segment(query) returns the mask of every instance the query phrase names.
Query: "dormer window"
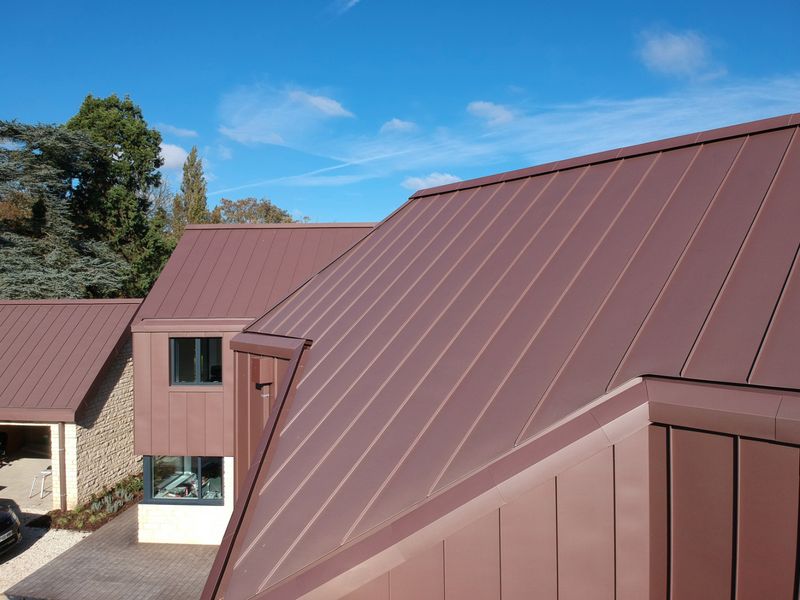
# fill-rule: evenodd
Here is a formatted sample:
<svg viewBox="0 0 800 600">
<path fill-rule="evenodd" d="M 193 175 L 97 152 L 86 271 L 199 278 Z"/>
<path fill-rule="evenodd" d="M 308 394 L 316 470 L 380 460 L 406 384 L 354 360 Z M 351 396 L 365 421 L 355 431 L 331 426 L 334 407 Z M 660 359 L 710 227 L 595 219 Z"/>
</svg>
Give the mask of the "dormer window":
<svg viewBox="0 0 800 600">
<path fill-rule="evenodd" d="M 171 385 L 194 385 L 217 384 L 222 383 L 222 338 L 190 338 L 170 338 Z"/>
</svg>

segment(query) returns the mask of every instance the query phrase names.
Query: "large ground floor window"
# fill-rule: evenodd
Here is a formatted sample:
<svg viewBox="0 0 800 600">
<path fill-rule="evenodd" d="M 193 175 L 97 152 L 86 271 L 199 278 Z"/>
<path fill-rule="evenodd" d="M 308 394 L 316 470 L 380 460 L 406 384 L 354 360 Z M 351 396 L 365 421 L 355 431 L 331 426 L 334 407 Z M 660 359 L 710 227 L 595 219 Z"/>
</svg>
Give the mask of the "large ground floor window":
<svg viewBox="0 0 800 600">
<path fill-rule="evenodd" d="M 163 503 L 223 504 L 223 457 L 173 456 L 144 456 L 145 490 L 145 502 Z"/>
</svg>

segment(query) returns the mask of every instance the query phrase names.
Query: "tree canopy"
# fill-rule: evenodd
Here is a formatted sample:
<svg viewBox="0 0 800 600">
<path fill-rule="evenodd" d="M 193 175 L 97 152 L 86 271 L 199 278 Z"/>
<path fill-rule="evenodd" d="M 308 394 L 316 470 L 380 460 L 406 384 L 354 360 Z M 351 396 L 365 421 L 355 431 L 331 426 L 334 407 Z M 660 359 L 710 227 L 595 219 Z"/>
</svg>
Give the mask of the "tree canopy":
<svg viewBox="0 0 800 600">
<path fill-rule="evenodd" d="M 285 210 L 275 205 L 269 200 L 265 198 L 259 199 L 250 197 L 238 200 L 231 200 L 223 198 L 211 213 L 210 220 L 214 223 L 289 223 L 293 222 L 291 215 Z"/>
<path fill-rule="evenodd" d="M 50 125 L 26 125 L 11 121 L 0 121 L 0 249 L 0 298 L 98 297 L 123 295 L 131 271 L 126 262 L 104 242 L 85 238 L 74 225 L 70 201 L 85 191 L 84 187 L 100 160 L 97 145 L 85 134 Z"/>
<path fill-rule="evenodd" d="M 209 214 L 203 162 L 196 147 L 191 150 L 184 164 L 180 192 L 174 195 L 162 177 L 161 134 L 147 124 L 139 107 L 130 98 L 86 96 L 77 114 L 65 124 L 25 124 L 14 121 L 0 121 L 0 298 L 61 298 L 143 296 L 148 292 L 188 223 L 240 223 L 291 222 L 290 214 L 265 199 L 224 200 Z"/>
</svg>

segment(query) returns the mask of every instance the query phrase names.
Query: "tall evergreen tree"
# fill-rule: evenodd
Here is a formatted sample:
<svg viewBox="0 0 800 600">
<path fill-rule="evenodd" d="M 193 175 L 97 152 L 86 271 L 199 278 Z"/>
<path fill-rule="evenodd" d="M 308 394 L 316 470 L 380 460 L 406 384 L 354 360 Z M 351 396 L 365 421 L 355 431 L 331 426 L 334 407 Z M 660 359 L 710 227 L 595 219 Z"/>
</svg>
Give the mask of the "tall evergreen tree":
<svg viewBox="0 0 800 600">
<path fill-rule="evenodd" d="M 175 198 L 173 209 L 174 228 L 176 234 L 179 238 L 186 224 L 193 223 L 204 223 L 209 221 L 209 213 L 207 207 L 207 191 L 206 182 L 203 171 L 202 160 L 198 155 L 197 148 L 193 146 L 183 165 L 183 174 L 180 193 Z"/>
</svg>

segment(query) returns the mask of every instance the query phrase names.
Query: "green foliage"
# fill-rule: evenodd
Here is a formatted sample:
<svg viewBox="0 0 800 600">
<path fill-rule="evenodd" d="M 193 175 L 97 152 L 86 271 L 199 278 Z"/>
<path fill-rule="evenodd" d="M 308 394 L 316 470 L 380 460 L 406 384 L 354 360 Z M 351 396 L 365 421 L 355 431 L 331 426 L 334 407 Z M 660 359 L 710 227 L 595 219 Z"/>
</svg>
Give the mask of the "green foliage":
<svg viewBox="0 0 800 600">
<path fill-rule="evenodd" d="M 202 161 L 199 157 L 196 146 L 192 148 L 183 165 L 183 174 L 180 193 L 174 197 L 173 206 L 173 229 L 177 238 L 179 238 L 187 224 L 205 223 L 209 221 L 209 215 L 207 207 L 207 191 L 206 182 L 203 171 Z"/>
<path fill-rule="evenodd" d="M 62 297 L 71 298 L 115 296 L 122 293 L 131 271 L 124 260 L 103 242 L 85 238 L 75 227 L 69 205 L 83 191 L 87 175 L 98 162 L 96 146 L 86 135 L 50 125 L 25 125 L 14 122 L 0 121 L 0 213 L 0 297 L 17 299 Z"/>
<path fill-rule="evenodd" d="M 127 260 L 132 267 L 125 291 L 130 295 L 142 295 L 146 293 L 169 255 L 172 247 L 162 239 L 157 239 L 158 231 L 151 228 L 149 191 L 161 183 L 159 168 L 163 163 L 160 153 L 161 134 L 156 130 L 149 128 L 139 107 L 128 97 L 121 99 L 115 95 L 100 99 L 89 94 L 77 114 L 67 122 L 66 129 L 85 133 L 100 150 L 100 158 L 82 190 L 74 199 L 74 210 L 79 222 L 94 238 L 106 241 Z"/>
<path fill-rule="evenodd" d="M 90 498 L 88 502 L 69 511 L 54 510 L 47 514 L 51 517 L 51 525 L 56 528 L 82 530 L 95 530 L 124 509 L 138 502 L 142 498 L 143 482 L 142 473 L 124 478 L 112 488 L 105 488 Z"/>
<path fill-rule="evenodd" d="M 265 198 L 259 199 L 249 197 L 235 201 L 223 198 L 211 213 L 211 222 L 216 223 L 289 223 L 293 222 L 291 215 L 286 211 L 273 204 L 270 200 Z"/>
</svg>

